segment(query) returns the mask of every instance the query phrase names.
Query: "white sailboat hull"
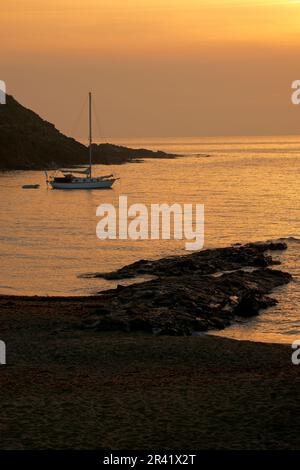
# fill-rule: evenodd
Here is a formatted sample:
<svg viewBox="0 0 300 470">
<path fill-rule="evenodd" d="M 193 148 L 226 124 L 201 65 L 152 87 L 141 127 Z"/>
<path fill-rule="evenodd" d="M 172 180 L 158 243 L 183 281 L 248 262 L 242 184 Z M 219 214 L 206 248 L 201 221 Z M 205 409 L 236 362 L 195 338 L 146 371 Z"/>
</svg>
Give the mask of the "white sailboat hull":
<svg viewBox="0 0 300 470">
<path fill-rule="evenodd" d="M 52 176 L 49 180 L 46 172 L 47 183 L 49 183 L 53 189 L 68 190 L 90 190 L 107 189 L 111 188 L 114 183 L 118 178 L 113 177 L 113 174 L 106 175 L 95 177 L 92 176 L 92 111 L 91 92 L 89 92 L 89 167 L 80 170 L 75 167 L 75 169 L 70 169 L 60 170 L 63 176 Z M 75 174 L 85 174 L 85 177 L 79 177 Z"/>
<path fill-rule="evenodd" d="M 68 182 L 50 181 L 50 185 L 51 185 L 53 189 L 69 190 L 73 190 L 84 189 L 84 190 L 107 189 L 111 188 L 114 183 L 117 179 L 102 180 L 84 178 L 84 179 L 77 180 Z"/>
</svg>

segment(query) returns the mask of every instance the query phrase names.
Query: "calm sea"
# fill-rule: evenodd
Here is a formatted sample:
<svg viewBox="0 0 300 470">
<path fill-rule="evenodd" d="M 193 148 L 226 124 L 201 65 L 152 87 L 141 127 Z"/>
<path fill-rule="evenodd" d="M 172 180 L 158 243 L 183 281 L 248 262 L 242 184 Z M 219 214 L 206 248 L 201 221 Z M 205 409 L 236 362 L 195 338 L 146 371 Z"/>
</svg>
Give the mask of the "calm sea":
<svg viewBox="0 0 300 470">
<path fill-rule="evenodd" d="M 280 256 L 284 268 L 294 275 L 294 282 L 276 290 L 274 295 L 279 301 L 278 306 L 271 308 L 255 319 L 237 323 L 220 334 L 236 338 L 265 341 L 289 342 L 300 337 L 300 270 L 299 265 L 300 243 L 300 137 L 282 137 L 249 137 L 158 139 L 133 139 L 116 142 L 124 145 L 157 149 L 182 154 L 183 158 L 172 160 L 161 160 L 149 159 L 144 162 L 108 167 L 95 167 L 97 173 L 115 172 L 120 178 L 113 190 L 101 191 L 73 191 L 67 192 L 47 189 L 43 172 L 12 172 L 0 174 L 1 233 L 0 240 L 1 266 L 0 293 L 6 294 L 45 295 L 87 295 L 116 285 L 112 282 L 80 277 L 86 273 L 112 270 L 142 258 L 153 259 L 168 255 L 185 253 L 183 241 L 123 241 L 114 240 L 100 241 L 96 236 L 96 207 L 105 202 L 117 205 L 119 194 L 127 195 L 129 204 L 139 202 L 148 205 L 152 203 L 201 203 L 205 205 L 205 248 L 252 241 L 283 238 L 288 240 L 289 250 Z M 23 190 L 21 185 L 40 182 L 41 187 L 37 190 Z M 206 158 L 200 154 L 210 154 Z"/>
</svg>

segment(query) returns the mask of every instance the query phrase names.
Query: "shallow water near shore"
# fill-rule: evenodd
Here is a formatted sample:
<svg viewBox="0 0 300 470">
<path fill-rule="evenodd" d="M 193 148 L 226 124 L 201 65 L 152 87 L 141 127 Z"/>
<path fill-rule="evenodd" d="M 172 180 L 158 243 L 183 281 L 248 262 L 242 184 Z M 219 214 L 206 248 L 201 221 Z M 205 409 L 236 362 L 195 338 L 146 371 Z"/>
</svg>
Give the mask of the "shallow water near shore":
<svg viewBox="0 0 300 470">
<path fill-rule="evenodd" d="M 293 274 L 295 280 L 287 286 L 277 289 L 273 295 L 280 301 L 277 306 L 263 313 L 259 317 L 243 323 L 238 323 L 217 334 L 238 338 L 262 341 L 289 342 L 300 337 L 300 288 L 299 284 L 300 226 L 299 210 L 300 206 L 299 175 L 300 171 L 300 137 L 221 138 L 140 140 L 123 141 L 118 143 L 134 147 L 145 147 L 188 155 L 175 160 L 161 159 L 148 159 L 141 163 L 95 168 L 96 173 L 116 172 L 121 178 L 110 191 L 54 191 L 46 188 L 44 173 L 40 172 L 10 172 L 0 174 L 1 237 L 0 235 L 1 265 L 0 293 L 18 295 L 87 295 L 117 285 L 109 281 L 79 277 L 86 272 L 110 271 L 143 258 L 154 259 L 174 254 L 185 254 L 184 241 L 150 241 L 112 240 L 100 241 L 96 236 L 96 207 L 103 202 L 117 204 L 119 195 L 127 195 L 129 204 L 140 202 L 148 206 L 153 203 L 200 203 L 205 205 L 205 248 L 252 241 L 283 238 L 288 240 L 289 248 L 287 252 L 277 255 L 283 263 L 281 268 Z M 22 184 L 40 183 L 41 187 L 37 190 L 22 190 Z M 209 158 L 198 156 L 207 153 Z"/>
<path fill-rule="evenodd" d="M 300 247 L 300 240 L 296 239 L 285 239 L 288 245 L 288 250 L 281 253 L 271 252 L 272 257 L 280 261 L 282 265 L 274 267 L 287 272 L 293 275 L 293 280 L 288 284 L 277 288 L 272 292 L 271 296 L 277 300 L 278 304 L 274 307 L 262 311 L 259 316 L 249 319 L 237 319 L 237 322 L 224 330 L 210 332 L 210 334 L 241 340 L 281 343 L 291 343 L 296 340 L 300 339 L 300 269 L 299 265 Z"/>
</svg>

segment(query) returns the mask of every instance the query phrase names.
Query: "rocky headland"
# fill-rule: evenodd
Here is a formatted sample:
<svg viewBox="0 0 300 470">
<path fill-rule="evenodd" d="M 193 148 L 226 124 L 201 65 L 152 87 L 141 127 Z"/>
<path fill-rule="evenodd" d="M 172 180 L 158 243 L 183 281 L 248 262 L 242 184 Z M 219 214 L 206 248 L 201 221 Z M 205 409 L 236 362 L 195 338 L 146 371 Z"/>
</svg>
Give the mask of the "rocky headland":
<svg viewBox="0 0 300 470">
<path fill-rule="evenodd" d="M 18 103 L 13 96 L 7 95 L 6 105 L 0 105 L 0 170 L 35 170 L 56 169 L 64 166 L 81 165 L 88 163 L 88 151 L 87 147 L 73 138 L 65 136 L 51 123 L 43 119 L 34 112 Z M 108 143 L 98 144 L 93 145 L 93 161 L 97 164 L 119 164 L 149 158 L 174 158 L 178 155 L 144 149 L 133 149 Z"/>
</svg>

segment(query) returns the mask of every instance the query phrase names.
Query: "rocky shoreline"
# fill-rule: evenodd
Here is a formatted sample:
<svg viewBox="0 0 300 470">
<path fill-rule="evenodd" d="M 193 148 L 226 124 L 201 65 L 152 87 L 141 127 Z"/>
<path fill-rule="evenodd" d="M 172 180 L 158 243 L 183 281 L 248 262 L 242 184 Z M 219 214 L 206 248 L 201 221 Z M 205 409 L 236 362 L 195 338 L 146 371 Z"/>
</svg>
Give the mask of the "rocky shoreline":
<svg viewBox="0 0 300 470">
<path fill-rule="evenodd" d="M 268 252 L 273 249 L 285 249 L 286 245 L 266 243 L 211 250 L 151 262 L 141 261 L 105 276 L 119 278 L 138 275 L 143 271 L 156 276 L 154 280 L 112 290 L 89 297 L 0 296 L 0 338 L 7 344 L 7 366 L 1 366 L 0 387 L 1 412 L 0 425 L 2 432 L 0 448 L 5 450 L 60 449 L 192 449 L 299 449 L 299 368 L 291 364 L 291 346 L 232 340 L 208 335 L 190 336 L 195 321 L 202 321 L 203 327 L 223 327 L 227 321 L 234 321 L 234 314 L 256 314 L 258 309 L 274 303 L 266 296 L 273 288 L 290 280 L 291 275 L 269 268 L 274 263 Z M 156 324 L 168 335 L 151 334 Z"/>
<path fill-rule="evenodd" d="M 290 274 L 269 267 L 277 263 L 270 255 L 270 251 L 287 249 L 287 244 L 280 242 L 265 242 L 202 251 L 183 256 L 175 256 L 154 261 L 142 260 L 110 273 L 97 273 L 93 276 L 108 279 L 120 279 L 153 275 L 152 280 L 125 286 L 120 285 L 115 289 L 99 293 L 98 299 L 83 317 L 80 328 L 101 331 L 111 331 L 118 330 L 127 332 L 143 331 L 159 335 L 191 335 L 195 332 L 224 328 L 232 323 L 236 317 L 249 317 L 258 315 L 260 310 L 275 305 L 277 301 L 269 295 L 275 287 L 288 283 L 292 278 Z"/>
</svg>

